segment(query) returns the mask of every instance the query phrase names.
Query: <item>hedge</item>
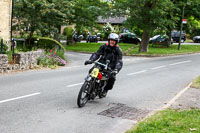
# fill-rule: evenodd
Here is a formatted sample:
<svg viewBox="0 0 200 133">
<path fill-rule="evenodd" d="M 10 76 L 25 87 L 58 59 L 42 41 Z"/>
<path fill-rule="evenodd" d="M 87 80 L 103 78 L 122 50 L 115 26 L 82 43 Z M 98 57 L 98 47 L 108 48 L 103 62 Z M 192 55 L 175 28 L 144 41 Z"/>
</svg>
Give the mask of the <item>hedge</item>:
<svg viewBox="0 0 200 133">
<path fill-rule="evenodd" d="M 58 45 L 59 49 L 65 50 L 65 49 L 62 44 L 55 40 L 51 38 L 45 37 L 39 37 L 38 46 L 38 48 L 47 49 L 45 50 L 49 49 L 53 49 L 57 47 Z"/>
</svg>

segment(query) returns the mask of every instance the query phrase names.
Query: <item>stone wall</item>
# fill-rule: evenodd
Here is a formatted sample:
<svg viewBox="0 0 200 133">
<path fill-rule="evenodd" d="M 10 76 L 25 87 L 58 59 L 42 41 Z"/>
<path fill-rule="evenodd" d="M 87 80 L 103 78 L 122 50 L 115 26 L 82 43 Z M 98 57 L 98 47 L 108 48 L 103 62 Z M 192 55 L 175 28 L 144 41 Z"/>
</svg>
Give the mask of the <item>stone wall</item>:
<svg viewBox="0 0 200 133">
<path fill-rule="evenodd" d="M 39 57 L 45 54 L 44 53 L 41 49 L 40 51 L 36 51 L 30 52 L 20 53 L 14 54 L 14 64 L 9 64 L 8 61 L 8 56 L 4 54 L 0 54 L 0 73 L 9 72 L 13 71 L 26 70 L 31 69 L 37 66 L 37 62 Z"/>
<path fill-rule="evenodd" d="M 9 42 L 10 40 L 11 24 L 11 20 L 12 4 L 12 0 L 0 0 L 0 37 L 4 39 L 4 40 Z"/>
<path fill-rule="evenodd" d="M 8 56 L 5 54 L 0 54 L 0 73 L 6 72 L 8 67 Z"/>
</svg>

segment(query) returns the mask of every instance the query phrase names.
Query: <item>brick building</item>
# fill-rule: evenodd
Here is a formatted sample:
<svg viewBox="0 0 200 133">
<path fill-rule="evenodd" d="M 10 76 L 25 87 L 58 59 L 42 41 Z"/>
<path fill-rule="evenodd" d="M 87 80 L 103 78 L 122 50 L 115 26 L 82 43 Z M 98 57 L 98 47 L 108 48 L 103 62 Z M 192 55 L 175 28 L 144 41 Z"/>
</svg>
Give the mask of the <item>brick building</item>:
<svg viewBox="0 0 200 133">
<path fill-rule="evenodd" d="M 10 40 L 10 39 L 11 33 L 10 35 L 11 27 L 11 20 L 12 4 L 12 0 L 0 0 L 0 37 L 4 39 L 4 40 L 9 42 Z"/>
</svg>

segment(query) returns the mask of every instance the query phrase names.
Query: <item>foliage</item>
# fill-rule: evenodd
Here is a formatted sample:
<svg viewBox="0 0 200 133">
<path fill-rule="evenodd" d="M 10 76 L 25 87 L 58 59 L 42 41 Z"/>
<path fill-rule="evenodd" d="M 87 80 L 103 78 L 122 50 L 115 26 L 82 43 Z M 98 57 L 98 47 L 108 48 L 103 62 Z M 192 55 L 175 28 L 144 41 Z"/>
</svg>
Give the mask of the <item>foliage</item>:
<svg viewBox="0 0 200 133">
<path fill-rule="evenodd" d="M 142 52 L 148 52 L 148 46 L 149 37 L 153 35 L 155 35 L 155 31 L 158 33 L 167 33 L 168 36 L 170 36 L 172 30 L 177 29 L 175 30 L 180 30 L 180 25 L 182 21 L 182 13 L 184 8 L 185 13 L 185 17 L 183 17 L 189 19 L 187 18 L 194 17 L 196 21 L 200 19 L 200 8 L 198 8 L 200 5 L 200 0 L 175 0 L 177 1 L 171 0 L 115 0 L 117 1 L 112 1 L 113 9 L 114 7 L 115 14 L 125 15 L 129 16 L 125 26 L 129 26 L 130 29 L 134 29 L 136 34 L 141 33 L 138 31 L 142 31 L 142 40 L 139 51 Z M 194 30 L 192 32 L 192 27 L 191 22 L 193 21 L 188 21 L 188 24 L 184 26 L 183 30 L 187 31 L 186 32 L 191 34 Z M 170 41 L 170 39 L 167 40 Z"/>
<path fill-rule="evenodd" d="M 58 27 L 61 25 L 70 23 L 69 22 L 69 20 L 73 18 L 72 11 L 73 13 L 73 1 L 71 0 L 21 0 L 15 0 L 14 2 L 15 7 L 14 8 L 14 13 L 15 21 L 17 21 L 17 23 L 16 30 L 20 30 L 20 31 L 25 33 L 29 33 L 29 38 L 31 39 L 35 31 L 37 35 L 47 36 L 51 36 L 52 37 L 59 32 Z"/>
<path fill-rule="evenodd" d="M 168 109 L 163 111 L 157 112 L 157 113 L 146 120 L 140 123 L 134 128 L 126 132 L 127 133 L 168 133 L 188 133 L 190 132 L 195 133 L 199 133 L 200 131 L 200 125 L 199 127 L 200 119 L 200 110 L 196 109 L 184 110 L 176 110 Z"/>
<path fill-rule="evenodd" d="M 99 16 L 105 16 L 105 13 L 109 10 L 109 6 L 108 6 L 107 2 L 104 2 L 100 0 L 75 0 L 74 11 L 75 9 L 74 17 L 75 15 L 74 21 L 73 21 L 76 25 L 75 27 L 78 34 L 81 34 L 78 32 L 83 31 L 85 30 L 83 29 L 87 29 L 91 32 L 95 31 L 94 30 L 93 28 L 99 28 L 97 24 L 98 15 Z"/>
<path fill-rule="evenodd" d="M 55 40 L 47 37 L 39 37 L 38 46 L 38 48 L 46 49 L 46 50 L 50 49 L 54 49 L 58 47 L 58 48 L 63 50 L 63 52 L 65 48 L 62 46 L 62 44 Z"/>
<path fill-rule="evenodd" d="M 159 27 L 161 29 L 167 29 L 166 25 L 170 23 L 171 23 L 171 21 L 167 19 L 168 11 L 170 11 L 172 7 L 173 9 L 173 5 L 172 1 L 168 0 L 117 0 L 116 3 L 117 4 L 113 3 L 115 5 L 119 7 L 117 8 L 121 7 L 119 11 L 128 15 L 127 22 L 127 24 L 132 25 L 142 30 L 143 32 L 142 36 L 142 40 L 139 51 L 142 52 L 147 52 L 148 50 L 148 45 L 149 39 L 151 35 L 153 30 L 158 28 Z"/>
<path fill-rule="evenodd" d="M 0 54 L 5 54 L 7 52 L 8 48 L 7 42 L 3 41 L 3 51 L 1 51 L 1 46 L 2 40 L 0 36 Z"/>
<path fill-rule="evenodd" d="M 66 65 L 66 61 L 65 61 L 62 56 L 62 58 L 59 56 L 58 55 L 62 54 L 62 52 L 56 51 L 52 49 L 43 56 L 39 58 L 38 63 L 40 65 L 44 67 L 46 67 L 55 68 L 58 64 L 58 66 L 62 66 Z"/>
<path fill-rule="evenodd" d="M 67 36 L 67 40 L 72 40 L 72 36 L 73 30 L 71 26 L 67 26 L 64 30 L 63 35 L 66 35 Z"/>
<path fill-rule="evenodd" d="M 7 51 L 6 53 L 8 57 L 8 62 L 11 62 L 12 60 L 12 56 L 13 52 L 11 51 Z"/>
</svg>

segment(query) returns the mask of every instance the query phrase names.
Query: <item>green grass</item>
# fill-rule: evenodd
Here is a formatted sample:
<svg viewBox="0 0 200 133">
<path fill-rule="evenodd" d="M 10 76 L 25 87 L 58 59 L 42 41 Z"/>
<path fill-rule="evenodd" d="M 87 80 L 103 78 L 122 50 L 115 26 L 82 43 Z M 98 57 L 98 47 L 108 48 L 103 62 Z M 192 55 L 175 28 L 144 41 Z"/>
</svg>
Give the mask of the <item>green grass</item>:
<svg viewBox="0 0 200 133">
<path fill-rule="evenodd" d="M 123 53 L 125 53 L 128 55 L 136 55 L 153 56 L 171 55 L 177 54 L 194 53 L 200 52 L 200 45 L 183 45 L 182 44 L 180 52 L 178 49 L 178 45 L 172 45 L 171 47 L 159 46 L 161 45 L 155 46 L 149 45 L 149 48 L 147 53 L 138 53 L 139 45 L 130 44 L 120 43 L 119 44 L 120 48 L 122 49 Z M 78 43 L 74 46 L 70 45 L 65 48 L 68 50 L 78 52 L 87 52 L 92 53 L 97 51 L 98 49 L 102 44 L 98 43 Z M 127 50 L 136 46 L 134 49 L 127 52 Z"/>
<path fill-rule="evenodd" d="M 97 51 L 98 49 L 102 44 L 103 43 L 77 43 L 76 45 L 72 46 L 73 45 L 69 45 L 66 47 L 66 51 L 67 50 L 78 52 L 88 52 L 92 53 Z M 135 45 L 131 44 L 122 44 L 120 43 L 119 45 L 123 52 L 132 47 L 133 46 Z"/>
<path fill-rule="evenodd" d="M 126 132 L 127 133 L 200 133 L 200 110 L 195 109 L 187 110 L 176 110 L 169 109 L 162 111 L 158 112 L 154 115 L 144 121 L 140 123 L 134 128 Z"/>
<path fill-rule="evenodd" d="M 196 88 L 200 89 L 200 76 L 196 78 L 193 82 L 191 86 L 195 88 Z"/>
<path fill-rule="evenodd" d="M 193 43 L 193 40 L 188 39 L 184 42 L 189 43 Z"/>
<path fill-rule="evenodd" d="M 200 45 L 182 45 L 181 48 L 180 52 L 178 49 L 178 45 L 172 45 L 171 47 L 159 46 L 153 46 L 152 48 L 152 45 L 150 45 L 147 53 L 140 53 L 138 52 L 139 46 L 128 54 L 133 55 L 142 55 L 153 56 L 168 55 L 178 54 L 193 53 L 200 52 Z"/>
</svg>

